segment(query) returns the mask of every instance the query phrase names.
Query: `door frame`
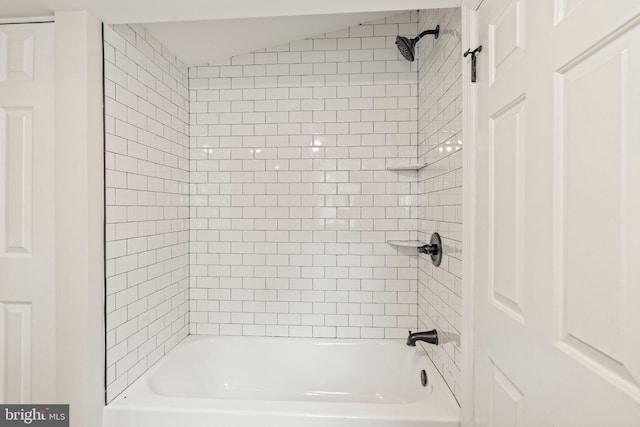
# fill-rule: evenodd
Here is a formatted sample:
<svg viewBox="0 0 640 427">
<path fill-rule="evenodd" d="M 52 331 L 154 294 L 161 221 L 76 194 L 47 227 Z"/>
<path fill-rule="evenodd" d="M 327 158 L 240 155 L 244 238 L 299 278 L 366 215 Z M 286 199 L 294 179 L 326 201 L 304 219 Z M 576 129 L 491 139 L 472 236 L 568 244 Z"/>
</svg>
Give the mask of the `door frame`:
<svg viewBox="0 0 640 427">
<path fill-rule="evenodd" d="M 59 403 L 70 403 L 71 426 L 101 426 L 105 392 L 104 243 L 104 153 L 103 126 L 102 31 L 101 22 L 88 11 L 55 11 L 55 54 L 54 58 L 55 82 L 55 185 L 56 189 L 55 212 L 56 249 L 55 253 L 56 283 L 57 373 L 58 377 L 57 398 Z"/>
<path fill-rule="evenodd" d="M 477 91 L 474 83 L 471 83 L 470 58 L 461 58 L 462 63 L 463 127 L 463 221 L 463 264 L 461 314 L 461 346 L 463 378 L 462 396 L 460 398 L 462 409 L 462 427 L 473 427 L 474 412 L 474 285 L 475 259 L 474 255 L 475 217 L 475 182 L 476 140 L 475 135 L 477 119 Z M 462 42 L 463 50 L 476 48 L 478 43 L 477 11 L 483 0 L 463 0 L 461 5 L 462 21 Z M 482 62 L 482 52 L 479 60 Z"/>
</svg>

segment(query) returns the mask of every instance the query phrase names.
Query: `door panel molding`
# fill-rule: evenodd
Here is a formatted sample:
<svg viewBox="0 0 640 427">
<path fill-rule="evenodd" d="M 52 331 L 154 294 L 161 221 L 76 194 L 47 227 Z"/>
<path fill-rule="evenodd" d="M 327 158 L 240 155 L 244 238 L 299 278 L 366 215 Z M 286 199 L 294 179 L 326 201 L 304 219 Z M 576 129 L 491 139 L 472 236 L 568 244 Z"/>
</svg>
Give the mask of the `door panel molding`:
<svg viewBox="0 0 640 427">
<path fill-rule="evenodd" d="M 554 0 L 554 25 L 560 24 L 563 20 L 583 3 L 584 0 Z"/>
<path fill-rule="evenodd" d="M 0 107 L 0 257 L 25 256 L 31 256 L 32 223 L 33 165 L 33 107 Z"/>
<path fill-rule="evenodd" d="M 23 80 L 33 80 L 34 74 L 34 46 L 35 32 L 28 29 L 21 30 L 5 31 L 0 27 L 0 82 Z"/>
<path fill-rule="evenodd" d="M 489 359 L 489 375 L 491 379 L 491 385 L 489 401 L 489 427 L 499 426 L 500 427 L 524 427 L 524 396 L 520 391 L 495 363 L 493 360 Z"/>
<path fill-rule="evenodd" d="M 639 277 L 636 261 L 628 257 L 639 251 L 632 235 L 625 230 L 633 229 L 640 215 L 637 199 L 637 188 L 630 190 L 638 180 L 638 173 L 626 164 L 630 154 L 639 150 L 634 147 L 639 132 L 636 118 L 640 112 L 640 102 L 630 94 L 639 93 L 640 87 L 629 78 L 632 61 L 636 70 L 640 65 L 640 21 L 635 19 L 558 69 L 554 76 L 554 158 L 554 234 L 556 238 L 554 250 L 554 322 L 556 347 L 640 403 L 640 345 L 632 342 L 640 329 L 640 320 L 631 304 L 635 278 Z M 606 242 L 606 250 L 596 253 L 591 245 L 597 243 L 592 230 Z M 584 211 L 580 217 L 568 221 L 568 212 Z"/>
<path fill-rule="evenodd" d="M 489 26 L 489 47 L 488 51 L 489 63 L 489 86 L 493 85 L 496 81 L 496 77 L 501 68 L 518 52 L 522 55 L 526 47 L 526 37 L 525 18 L 526 4 L 525 0 L 508 0 L 502 9 Z"/>
<path fill-rule="evenodd" d="M 12 302 L 0 302 L 0 344 L 5 351 L 0 352 L 0 402 L 7 403 L 22 403 L 31 401 L 31 379 L 32 375 L 31 368 L 32 363 L 31 352 L 32 328 L 32 303 Z"/>
<path fill-rule="evenodd" d="M 523 305 L 524 285 L 523 277 L 524 259 L 523 235 L 525 192 L 524 172 L 525 168 L 523 158 L 525 141 L 526 103 L 526 94 L 521 94 L 489 117 L 489 216 L 489 252 L 491 259 L 489 267 L 488 290 L 489 302 L 522 325 L 525 321 Z M 504 158 L 495 159 L 501 152 Z M 496 204 L 500 205 L 501 209 L 494 209 Z"/>
</svg>

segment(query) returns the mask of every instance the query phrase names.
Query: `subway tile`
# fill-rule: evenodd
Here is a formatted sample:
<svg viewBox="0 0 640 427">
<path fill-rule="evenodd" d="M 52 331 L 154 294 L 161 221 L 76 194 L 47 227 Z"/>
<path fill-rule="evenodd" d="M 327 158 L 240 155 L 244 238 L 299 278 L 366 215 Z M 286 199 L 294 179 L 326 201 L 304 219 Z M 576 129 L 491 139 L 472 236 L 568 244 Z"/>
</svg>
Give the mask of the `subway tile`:
<svg viewBox="0 0 640 427">
<path fill-rule="evenodd" d="M 316 39 L 314 40 L 313 41 L 313 49 L 317 51 L 337 50 L 337 39 Z"/>
<path fill-rule="evenodd" d="M 278 55 L 278 63 L 281 64 L 287 64 L 300 63 L 301 61 L 301 53 L 299 52 L 279 52 Z"/>
<path fill-rule="evenodd" d="M 427 171 L 401 173 L 385 171 L 387 165 L 426 158 L 445 132 L 460 133 L 461 91 L 457 89 L 461 67 L 445 62 L 446 52 L 426 49 L 433 44 L 418 45 L 418 61 L 412 64 L 400 59 L 393 43 L 395 35 L 436 21 L 440 10 L 405 13 L 371 23 L 225 60 L 213 66 L 180 68 L 168 63 L 177 59 L 156 41 L 128 46 L 121 33 L 105 31 L 105 39 L 113 49 L 105 70 L 114 103 L 107 107 L 108 185 L 107 199 L 108 283 L 113 293 L 108 305 L 107 322 L 112 331 L 109 349 L 126 340 L 144 349 L 145 363 L 132 353 L 110 351 L 116 368 L 109 373 L 108 395 L 113 396 L 133 378 L 156 360 L 188 332 L 230 335 L 366 338 L 403 338 L 408 327 L 429 327 L 460 324 L 460 202 L 461 156 L 451 156 L 452 176 L 429 176 Z M 391 237 L 427 239 L 435 226 L 447 238 L 455 255 L 446 259 L 446 274 L 435 272 L 416 256 L 395 250 L 385 243 Z M 154 316 L 139 314 L 140 324 L 152 331 L 153 341 L 126 319 L 127 312 L 137 314 L 147 305 L 155 307 Z M 426 73 L 420 57 L 437 54 L 443 71 Z M 439 360 L 454 360 L 456 351 L 435 353 Z M 160 58 L 145 59 L 150 48 L 166 54 Z M 441 79 L 442 84 L 423 84 L 425 75 Z M 177 312 L 165 299 L 168 295 L 180 304 Z M 427 118 L 448 125 L 417 124 Z M 445 44 L 447 49 L 460 50 L 459 42 Z M 126 285 L 130 282 L 139 292 L 139 299 Z M 428 202 L 436 205 L 418 209 L 419 204 Z M 459 370 L 448 376 L 460 378 Z"/>
<path fill-rule="evenodd" d="M 186 268 L 187 260 L 178 250 L 173 258 L 171 246 L 186 244 L 187 234 L 178 239 L 166 237 L 166 249 L 146 244 L 149 234 L 164 228 L 160 226 L 156 227 L 153 222 L 163 218 L 163 214 L 155 208 L 143 206 L 165 200 L 175 206 L 170 196 L 153 196 L 145 190 L 152 188 L 161 195 L 164 190 L 176 194 L 179 180 L 183 180 L 181 202 L 185 208 L 181 215 L 187 219 L 188 196 L 187 191 L 188 173 L 171 173 L 178 165 L 175 154 L 179 152 L 170 140 L 176 140 L 188 128 L 188 116 L 179 112 L 175 104 L 188 105 L 185 92 L 179 92 L 174 76 L 185 82 L 188 78 L 186 71 L 172 70 L 171 80 L 158 72 L 162 67 L 148 63 L 150 45 L 143 43 L 126 45 L 126 51 L 114 56 L 116 69 L 121 66 L 121 72 L 129 75 L 126 84 L 117 72 L 106 72 L 105 88 L 110 80 L 115 83 L 115 99 L 130 108 L 125 116 L 107 104 L 107 112 L 119 118 L 112 126 L 106 126 L 108 147 L 117 150 L 115 135 L 128 139 L 126 153 L 118 149 L 121 155 L 106 163 L 108 177 L 118 170 L 129 172 L 126 182 L 110 180 L 113 184 L 123 188 L 121 193 L 115 192 L 115 198 L 107 198 L 107 212 L 114 213 L 116 208 L 126 208 L 126 216 L 115 217 L 120 222 L 113 233 L 107 233 L 107 244 L 129 241 L 126 251 L 131 255 L 123 256 L 119 252 L 109 251 L 107 264 L 114 267 L 107 269 L 107 282 L 112 284 L 111 275 L 119 273 L 131 287 L 116 297 L 113 306 L 108 305 L 107 322 L 113 324 L 110 318 L 118 315 L 117 307 L 126 305 L 126 315 L 139 318 L 140 322 L 128 322 L 119 329 L 110 345 L 118 345 L 127 339 L 133 350 L 144 338 L 144 327 L 150 323 L 146 314 L 147 300 L 156 307 L 163 300 L 145 290 L 152 285 L 159 290 L 177 285 L 184 276 L 161 276 L 156 273 L 158 263 L 168 263 L 179 269 Z M 164 347 L 153 348 L 154 341 L 149 340 L 150 346 L 142 353 L 131 352 L 122 357 L 110 353 L 111 357 L 120 360 L 109 360 L 120 368 L 112 379 L 110 387 L 123 381 L 125 385 L 133 381 L 146 366 L 140 358 L 159 350 L 164 351 Z M 163 310 L 155 312 L 170 325 L 165 341 L 177 342 L 178 336 L 185 337 L 188 326 L 186 287 L 182 286 L 180 291 L 167 293 L 167 297 L 181 302 L 179 316 Z M 165 176 L 169 181 L 164 186 L 157 186 Z M 140 161 L 136 158 L 160 163 L 150 168 L 152 163 Z M 159 144 L 157 149 L 149 150 L 147 146 Z M 119 31 L 129 34 L 127 27 L 121 27 Z M 168 213 L 169 217 L 179 219 L 178 214 Z M 203 74 L 201 78 L 218 76 Z M 158 92 L 146 89 L 158 87 Z M 162 119 L 166 125 L 152 119 Z M 127 376 L 129 367 L 134 374 Z M 111 34 L 109 26 L 104 35 Z M 208 86 L 201 85 L 201 89 L 208 90 Z M 168 65 L 162 58 L 162 66 Z M 158 167 L 166 161 L 166 166 Z M 161 149 L 168 153 L 163 155 Z M 188 151 L 182 150 L 184 156 Z"/>
<path fill-rule="evenodd" d="M 291 51 L 307 51 L 312 49 L 313 45 L 312 40 L 306 39 L 304 40 L 300 40 L 289 43 L 289 47 Z"/>
<path fill-rule="evenodd" d="M 308 51 L 306 52 L 302 52 L 301 59 L 302 63 L 313 63 L 318 62 L 320 63 L 325 62 L 325 52 L 323 51 Z"/>
<path fill-rule="evenodd" d="M 394 36 L 398 34 L 398 25 L 396 24 L 381 24 L 379 25 L 374 25 L 374 36 Z"/>
</svg>

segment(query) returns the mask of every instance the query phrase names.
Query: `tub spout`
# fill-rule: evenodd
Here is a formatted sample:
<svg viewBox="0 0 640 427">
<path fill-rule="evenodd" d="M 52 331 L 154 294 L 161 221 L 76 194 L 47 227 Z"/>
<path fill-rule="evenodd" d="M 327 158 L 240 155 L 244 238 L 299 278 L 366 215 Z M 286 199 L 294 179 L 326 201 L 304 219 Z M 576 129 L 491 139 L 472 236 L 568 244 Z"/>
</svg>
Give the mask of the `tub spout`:
<svg viewBox="0 0 640 427">
<path fill-rule="evenodd" d="M 409 346 L 415 346 L 417 341 L 423 341 L 434 345 L 438 345 L 438 335 L 436 329 L 432 329 L 434 330 L 412 333 L 410 330 L 406 343 Z"/>
</svg>

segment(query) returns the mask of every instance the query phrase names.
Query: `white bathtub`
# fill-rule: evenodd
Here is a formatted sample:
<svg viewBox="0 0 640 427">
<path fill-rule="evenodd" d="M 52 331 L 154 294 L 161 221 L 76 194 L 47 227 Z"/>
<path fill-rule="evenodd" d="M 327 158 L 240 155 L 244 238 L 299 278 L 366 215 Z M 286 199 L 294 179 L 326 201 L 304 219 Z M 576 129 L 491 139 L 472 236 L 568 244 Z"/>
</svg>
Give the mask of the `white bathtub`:
<svg viewBox="0 0 640 427">
<path fill-rule="evenodd" d="M 459 409 L 446 385 L 420 347 L 409 347 L 399 341 L 189 336 L 104 409 L 104 427 L 248 427 L 285 427 L 346 426 L 353 427 L 451 427 L 460 425 Z M 425 388 L 421 384 L 420 373 L 424 368 L 430 381 Z"/>
</svg>

